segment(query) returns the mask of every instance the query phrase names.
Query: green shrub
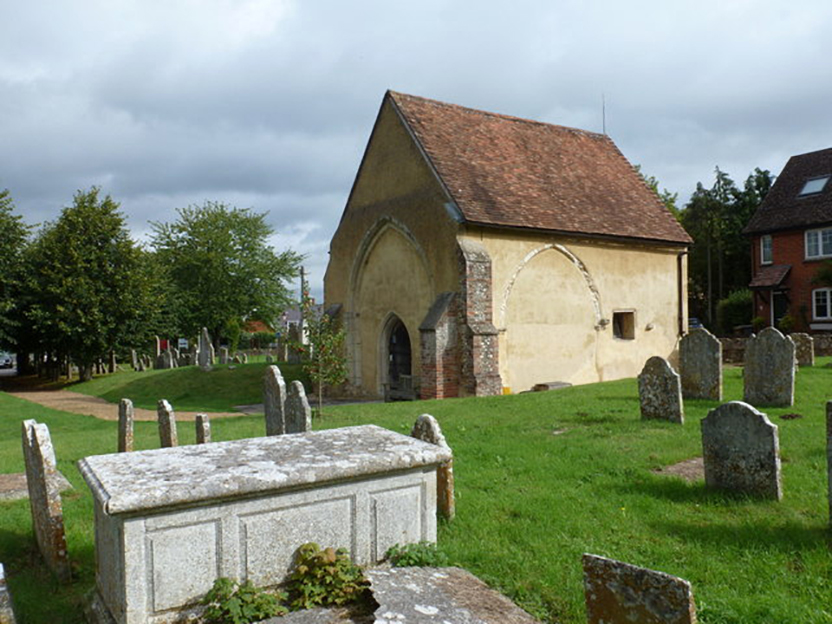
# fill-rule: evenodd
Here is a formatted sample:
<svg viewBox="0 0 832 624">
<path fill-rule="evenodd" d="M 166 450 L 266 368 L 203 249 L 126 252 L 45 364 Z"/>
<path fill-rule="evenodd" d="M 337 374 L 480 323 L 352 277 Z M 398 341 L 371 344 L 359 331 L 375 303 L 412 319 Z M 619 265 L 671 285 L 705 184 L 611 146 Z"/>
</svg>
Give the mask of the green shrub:
<svg viewBox="0 0 832 624">
<path fill-rule="evenodd" d="M 778 321 L 777 326 L 782 332 L 786 334 L 791 332 L 795 329 L 796 322 L 795 318 L 790 314 L 786 314 Z"/>
<path fill-rule="evenodd" d="M 369 597 L 369 583 L 364 577 L 360 568 L 352 563 L 345 549 L 321 548 L 316 544 L 311 542 L 302 545 L 297 552 L 295 566 L 288 583 L 289 605 L 293 610 L 310 608 L 318 606 L 339 606 L 362 601 Z"/>
<path fill-rule="evenodd" d="M 751 291 L 747 289 L 741 289 L 733 292 L 717 303 L 717 324 L 718 330 L 722 335 L 730 334 L 735 326 L 751 324 L 752 320 L 753 306 L 753 299 Z"/>
<path fill-rule="evenodd" d="M 288 610 L 280 604 L 280 600 L 286 600 L 285 593 L 277 596 L 265 592 L 254 587 L 249 580 L 241 584 L 228 578 L 218 578 L 211 589 L 202 600 L 202 604 L 207 606 L 203 618 L 209 624 L 248 624 L 276 616 L 288 614 Z"/>
<path fill-rule="evenodd" d="M 757 316 L 752 319 L 752 326 L 754 333 L 759 333 L 765 326 L 766 328 L 767 322 L 762 316 Z"/>
<path fill-rule="evenodd" d="M 397 544 L 388 549 L 384 557 L 395 567 L 412 567 L 417 566 L 436 567 L 440 567 L 448 565 L 448 560 L 447 556 L 439 551 L 435 543 L 421 541 L 421 542 L 402 545 Z"/>
</svg>

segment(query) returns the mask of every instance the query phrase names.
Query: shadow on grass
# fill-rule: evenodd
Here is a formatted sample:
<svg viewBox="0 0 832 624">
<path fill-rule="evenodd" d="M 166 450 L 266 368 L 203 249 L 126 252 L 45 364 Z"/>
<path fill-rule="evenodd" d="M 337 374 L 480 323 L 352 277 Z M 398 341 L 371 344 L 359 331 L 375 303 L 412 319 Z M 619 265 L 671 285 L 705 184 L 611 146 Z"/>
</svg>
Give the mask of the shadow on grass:
<svg viewBox="0 0 832 624">
<path fill-rule="evenodd" d="M 792 522 L 786 522 L 779 524 L 757 524 L 726 525 L 710 520 L 705 524 L 697 524 L 690 522 L 663 521 L 652 525 L 657 532 L 669 534 L 675 538 L 702 545 L 737 550 L 758 550 L 788 552 L 802 551 L 824 544 L 828 549 L 832 549 L 832 534 L 826 526 L 807 526 Z"/>
</svg>

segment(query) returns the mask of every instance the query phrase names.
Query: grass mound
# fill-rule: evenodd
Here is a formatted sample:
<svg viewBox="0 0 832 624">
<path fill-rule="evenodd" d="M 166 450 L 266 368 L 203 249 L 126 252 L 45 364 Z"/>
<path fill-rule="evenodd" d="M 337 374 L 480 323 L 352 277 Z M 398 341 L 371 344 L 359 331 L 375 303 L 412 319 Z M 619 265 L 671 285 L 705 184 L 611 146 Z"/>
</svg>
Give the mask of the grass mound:
<svg viewBox="0 0 832 624">
<path fill-rule="evenodd" d="M 72 384 L 67 389 L 117 403 L 122 398 L 130 398 L 137 407 L 156 409 L 157 400 L 166 397 L 177 410 L 188 411 L 227 412 L 233 411 L 234 406 L 262 403 L 263 379 L 267 363 L 250 363 L 242 365 L 219 365 L 206 372 L 195 366 L 191 366 L 168 370 L 156 370 L 141 372 L 123 372 L 99 377 L 87 382 Z M 287 383 L 299 378 L 308 390 L 309 383 L 300 366 L 281 363 L 280 368 Z"/>
</svg>

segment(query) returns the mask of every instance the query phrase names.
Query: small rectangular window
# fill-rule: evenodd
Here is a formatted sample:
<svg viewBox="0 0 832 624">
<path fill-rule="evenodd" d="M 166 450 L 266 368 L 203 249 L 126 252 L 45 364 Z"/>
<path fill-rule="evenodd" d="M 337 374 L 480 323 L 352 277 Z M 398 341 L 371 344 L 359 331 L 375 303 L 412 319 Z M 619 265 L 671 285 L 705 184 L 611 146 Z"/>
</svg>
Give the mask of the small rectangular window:
<svg viewBox="0 0 832 624">
<path fill-rule="evenodd" d="M 832 313 L 830 313 L 830 293 L 832 293 L 832 289 L 825 288 L 813 291 L 813 319 L 827 319 L 832 318 Z"/>
<path fill-rule="evenodd" d="M 772 239 L 771 235 L 763 235 L 761 238 L 761 264 L 771 264 L 773 261 L 773 256 Z"/>
<path fill-rule="evenodd" d="M 635 313 L 632 311 L 620 311 L 613 313 L 612 326 L 613 324 L 613 334 L 615 338 L 631 340 L 635 338 Z"/>
</svg>

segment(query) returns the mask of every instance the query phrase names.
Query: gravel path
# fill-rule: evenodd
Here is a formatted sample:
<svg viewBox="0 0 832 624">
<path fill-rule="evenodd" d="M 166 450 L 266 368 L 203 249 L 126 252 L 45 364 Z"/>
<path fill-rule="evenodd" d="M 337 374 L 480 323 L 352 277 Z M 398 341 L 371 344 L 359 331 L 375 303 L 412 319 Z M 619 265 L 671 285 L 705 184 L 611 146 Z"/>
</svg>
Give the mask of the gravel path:
<svg viewBox="0 0 832 624">
<path fill-rule="evenodd" d="M 65 390 L 17 390 L 7 392 L 7 394 L 36 403 L 52 409 L 83 415 L 89 415 L 104 420 L 114 421 L 118 419 L 118 406 L 101 398 L 81 394 Z M 209 413 L 211 418 L 244 416 L 259 413 L 263 413 L 261 405 L 244 406 L 244 411 L 235 412 Z M 155 410 L 149 410 L 136 407 L 134 411 L 134 419 L 141 421 L 157 421 L 157 415 Z M 185 421 L 193 421 L 197 412 L 175 410 L 177 406 L 173 405 L 178 420 Z"/>
</svg>

